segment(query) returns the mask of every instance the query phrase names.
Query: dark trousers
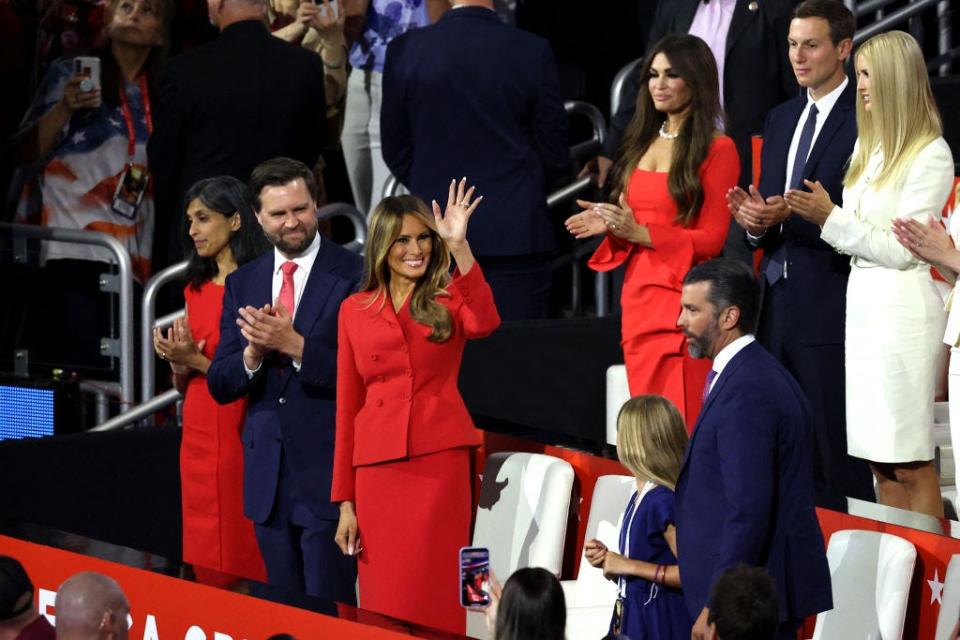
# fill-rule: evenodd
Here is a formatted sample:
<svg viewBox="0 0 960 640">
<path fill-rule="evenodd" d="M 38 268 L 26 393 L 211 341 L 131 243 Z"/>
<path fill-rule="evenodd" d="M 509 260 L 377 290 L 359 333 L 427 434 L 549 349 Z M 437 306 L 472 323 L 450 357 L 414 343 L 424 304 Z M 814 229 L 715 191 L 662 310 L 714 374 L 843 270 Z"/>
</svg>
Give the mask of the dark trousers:
<svg viewBox="0 0 960 640">
<path fill-rule="evenodd" d="M 758 339 L 791 373 L 804 391 L 812 411 L 813 433 L 811 454 L 814 470 L 815 492 L 819 497 L 835 500 L 851 497 L 875 502 L 872 475 L 866 462 L 848 455 L 845 416 L 845 364 L 843 344 L 803 344 L 790 329 L 790 321 L 785 311 L 786 287 L 779 284 L 765 288 Z"/>
<path fill-rule="evenodd" d="M 547 300 L 550 289 L 551 281 L 547 254 L 533 254 L 522 256 L 507 256 L 479 257 L 478 261 L 492 290 L 499 315 L 503 321 L 534 319 L 546 318 L 547 312 Z"/>
<path fill-rule="evenodd" d="M 255 523 L 255 532 L 267 572 L 270 586 L 290 594 L 293 604 L 301 594 L 356 606 L 356 563 L 354 558 L 343 555 L 334 540 L 338 522 L 317 517 L 302 498 L 286 461 L 282 459 L 276 499 L 272 513 L 264 523 Z"/>
</svg>

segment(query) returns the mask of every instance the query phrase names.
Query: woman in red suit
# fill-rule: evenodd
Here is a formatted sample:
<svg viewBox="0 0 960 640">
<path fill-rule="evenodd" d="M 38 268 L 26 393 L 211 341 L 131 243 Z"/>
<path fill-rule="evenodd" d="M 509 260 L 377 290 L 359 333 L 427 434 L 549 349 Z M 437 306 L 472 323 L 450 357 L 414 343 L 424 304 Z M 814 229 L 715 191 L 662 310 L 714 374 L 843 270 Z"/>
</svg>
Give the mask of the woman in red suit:
<svg viewBox="0 0 960 640">
<path fill-rule="evenodd" d="M 577 239 L 606 234 L 588 264 L 597 271 L 607 271 L 626 264 L 622 298 L 622 343 L 631 395 L 654 394 L 664 395 L 680 409 L 690 430 L 698 416 L 709 360 L 695 360 L 686 353 L 684 334 L 677 327 L 682 279 L 692 266 L 720 254 L 731 218 L 725 202 L 725 192 L 736 184 L 740 165 L 733 141 L 716 129 L 721 121 L 717 70 L 713 55 L 704 41 L 691 35 L 668 35 L 655 45 L 640 73 L 649 80 L 638 91 L 636 114 L 626 132 L 614 176 L 619 177 L 617 203 L 577 201 L 584 210 L 566 220 L 566 227 Z"/>
<path fill-rule="evenodd" d="M 245 399 L 219 406 L 208 393 L 205 374 L 219 342 L 220 322 L 225 278 L 237 267 L 258 256 L 265 244 L 255 219 L 248 190 L 239 180 L 225 176 L 198 181 L 187 193 L 184 226 L 185 254 L 188 260 L 187 279 L 189 283 L 184 290 L 187 315 L 177 320 L 165 337 L 159 329 L 154 334 L 155 349 L 159 357 L 170 362 L 176 388 L 184 394 L 181 453 L 180 457 L 183 522 L 183 560 L 193 566 L 198 582 L 227 585 L 234 576 L 265 580 L 265 573 L 254 535 L 252 523 L 242 514 L 242 447 L 240 435 L 246 408 Z"/>
<path fill-rule="evenodd" d="M 433 215 L 422 201 L 412 196 L 388 197 L 373 212 L 368 238 L 364 280 L 360 291 L 343 302 L 339 318 L 336 440 L 331 500 L 342 503 L 336 541 L 344 553 L 358 556 L 360 607 L 458 634 L 464 633 L 465 615 L 459 604 L 458 548 L 468 544 L 472 511 L 471 464 L 473 449 L 482 442 L 456 386 L 465 340 L 487 336 L 501 323 L 492 294 L 466 240 L 467 222 L 482 198 L 472 199 L 474 189 L 465 190 L 465 181 L 451 183 L 445 214 L 434 200 Z M 450 279 L 451 256 L 458 268 Z"/>
</svg>

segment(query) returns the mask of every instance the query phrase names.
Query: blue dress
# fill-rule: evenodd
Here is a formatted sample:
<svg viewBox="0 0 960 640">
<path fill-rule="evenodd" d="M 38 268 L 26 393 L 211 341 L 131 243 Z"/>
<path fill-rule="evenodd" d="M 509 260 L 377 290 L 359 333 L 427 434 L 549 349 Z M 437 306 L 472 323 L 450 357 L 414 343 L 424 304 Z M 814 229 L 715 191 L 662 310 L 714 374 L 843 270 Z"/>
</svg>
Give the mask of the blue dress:
<svg viewBox="0 0 960 640">
<path fill-rule="evenodd" d="M 620 633 L 632 640 L 689 640 L 692 626 L 681 590 L 654 583 L 639 577 L 623 575 L 618 584 L 624 599 Z M 625 511 L 620 537 L 620 549 L 622 554 L 632 559 L 656 564 L 675 565 L 677 561 L 663 535 L 668 525 L 675 522 L 675 499 L 673 491 L 648 482 L 649 489 L 640 494 L 634 493 Z"/>
</svg>

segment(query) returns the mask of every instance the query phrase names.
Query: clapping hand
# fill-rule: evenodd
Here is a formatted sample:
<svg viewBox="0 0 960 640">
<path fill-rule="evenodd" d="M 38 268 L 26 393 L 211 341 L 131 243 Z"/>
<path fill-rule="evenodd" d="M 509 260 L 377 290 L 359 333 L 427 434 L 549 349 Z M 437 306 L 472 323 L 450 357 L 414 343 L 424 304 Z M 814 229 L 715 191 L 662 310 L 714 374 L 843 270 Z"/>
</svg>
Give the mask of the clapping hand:
<svg viewBox="0 0 960 640">
<path fill-rule="evenodd" d="M 783 197 L 779 195 L 771 196 L 765 199 L 754 186 L 750 184 L 748 192 L 739 187 L 735 187 L 728 191 L 727 196 L 728 206 L 737 223 L 749 233 L 755 236 L 761 236 L 768 228 L 781 223 L 788 218 L 791 212 Z"/>
<path fill-rule="evenodd" d="M 804 184 L 811 191 L 807 192 L 795 189 L 788 190 L 783 198 L 790 209 L 809 222 L 822 226 L 830 215 L 834 207 L 829 194 L 819 181 L 804 180 Z"/>
<path fill-rule="evenodd" d="M 595 203 L 578 199 L 576 204 L 585 210 L 568 218 L 564 224 L 568 231 L 577 239 L 583 239 L 606 232 L 607 228 L 606 223 L 596 210 L 599 208 L 600 203 Z"/>
<path fill-rule="evenodd" d="M 469 219 L 483 199 L 483 195 L 473 200 L 474 186 L 467 188 L 465 176 L 459 182 L 452 180 L 449 186 L 448 195 L 448 201 L 442 215 L 440 207 L 436 200 L 431 203 L 438 234 L 451 251 L 466 244 L 466 236 Z"/>
<path fill-rule="evenodd" d="M 191 369 L 203 369 L 201 360 L 205 360 L 202 351 L 206 344 L 206 340 L 202 340 L 198 343 L 194 341 L 188 322 L 186 314 L 184 317 L 175 319 L 172 327 L 169 328 L 166 337 L 158 327 L 154 329 L 154 348 L 160 358 L 169 362 L 174 373 L 178 375 L 185 375 Z"/>
<path fill-rule="evenodd" d="M 911 218 L 895 218 L 892 223 L 892 230 L 897 239 L 913 256 L 922 261 L 935 264 L 942 264 L 946 255 L 951 251 L 955 250 L 952 241 L 944 228 L 939 221 L 930 216 L 927 225 Z"/>
<path fill-rule="evenodd" d="M 278 300 L 272 305 L 267 305 L 259 309 L 249 305 L 238 310 L 240 317 L 236 320 L 242 335 L 248 342 L 251 357 L 247 367 L 256 370 L 265 353 L 275 350 L 297 360 L 302 359 L 303 337 L 294 329 L 292 313 Z M 245 349 L 244 358 L 248 355 Z"/>
</svg>

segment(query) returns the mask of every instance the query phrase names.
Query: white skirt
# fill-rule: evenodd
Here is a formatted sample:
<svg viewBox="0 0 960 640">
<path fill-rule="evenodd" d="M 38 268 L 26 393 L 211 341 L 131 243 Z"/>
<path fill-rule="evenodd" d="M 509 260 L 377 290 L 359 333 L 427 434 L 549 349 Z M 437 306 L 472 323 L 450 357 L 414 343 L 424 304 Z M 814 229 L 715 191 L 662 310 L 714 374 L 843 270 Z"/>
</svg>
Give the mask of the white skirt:
<svg viewBox="0 0 960 640">
<path fill-rule="evenodd" d="M 933 405 L 946 317 L 942 300 L 926 265 L 902 271 L 880 267 L 852 267 L 847 290 L 846 327 L 846 407 L 848 454 L 874 462 L 897 463 L 932 460 L 934 456 L 933 425 Z"/>
</svg>

